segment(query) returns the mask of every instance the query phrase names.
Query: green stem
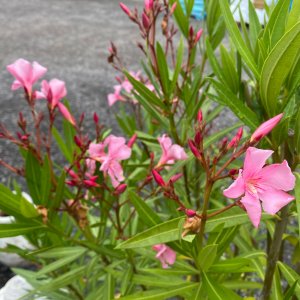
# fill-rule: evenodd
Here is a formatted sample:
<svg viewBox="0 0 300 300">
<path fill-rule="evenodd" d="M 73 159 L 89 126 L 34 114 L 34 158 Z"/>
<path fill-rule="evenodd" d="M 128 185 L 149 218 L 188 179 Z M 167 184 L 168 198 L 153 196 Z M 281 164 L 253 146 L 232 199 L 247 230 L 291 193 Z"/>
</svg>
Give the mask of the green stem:
<svg viewBox="0 0 300 300">
<path fill-rule="evenodd" d="M 266 300 L 270 299 L 271 290 L 272 286 L 273 278 L 276 266 L 277 260 L 278 262 L 282 241 L 283 235 L 286 229 L 288 221 L 289 211 L 289 207 L 287 204 L 281 211 L 281 220 L 277 220 L 274 233 L 274 238 L 269 251 L 267 261 L 267 267 L 265 272 L 264 287 L 263 285 L 262 296 L 261 300 Z"/>
<path fill-rule="evenodd" d="M 199 233 L 198 232 L 198 236 L 200 247 L 200 248 L 202 247 L 204 234 L 207 217 L 207 211 L 209 206 L 209 202 L 210 196 L 212 190 L 213 184 L 213 183 L 208 177 L 206 184 L 204 196 L 204 202 L 202 212 L 201 214 L 202 216 Z"/>
</svg>

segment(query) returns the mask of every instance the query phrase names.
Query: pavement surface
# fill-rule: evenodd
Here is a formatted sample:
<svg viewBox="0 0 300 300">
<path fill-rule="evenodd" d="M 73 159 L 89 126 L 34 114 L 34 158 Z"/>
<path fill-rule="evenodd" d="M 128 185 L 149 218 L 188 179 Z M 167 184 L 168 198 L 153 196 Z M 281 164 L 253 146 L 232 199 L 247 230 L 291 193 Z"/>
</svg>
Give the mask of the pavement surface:
<svg viewBox="0 0 300 300">
<path fill-rule="evenodd" d="M 21 90 L 13 92 L 10 88 L 14 78 L 6 71 L 6 66 L 19 58 L 23 58 L 29 61 L 37 61 L 48 69 L 44 79 L 58 78 L 66 82 L 68 93 L 67 97 L 71 104 L 74 114 L 78 117 L 82 111 L 86 112 L 87 126 L 91 123 L 91 116 L 95 110 L 99 115 L 102 122 L 118 131 L 113 115 L 117 108 L 110 109 L 107 104 L 107 96 L 116 82 L 114 77 L 118 74 L 107 62 L 109 44 L 111 40 L 116 44 L 126 66 L 135 71 L 139 69 L 138 65 L 141 54 L 135 45 L 140 38 L 135 27 L 119 7 L 119 0 L 53 0 L 49 1 L 41 0 L 0 0 L 0 122 L 4 123 L 10 130 L 16 131 L 16 124 L 19 111 L 26 111 L 26 107 Z M 0 140 L 0 159 L 16 163 L 16 149 L 7 142 Z M 0 166 L 0 182 L 6 182 L 9 172 Z M 135 0 L 127 0 L 128 6 L 142 5 L 141 1 Z"/>
</svg>

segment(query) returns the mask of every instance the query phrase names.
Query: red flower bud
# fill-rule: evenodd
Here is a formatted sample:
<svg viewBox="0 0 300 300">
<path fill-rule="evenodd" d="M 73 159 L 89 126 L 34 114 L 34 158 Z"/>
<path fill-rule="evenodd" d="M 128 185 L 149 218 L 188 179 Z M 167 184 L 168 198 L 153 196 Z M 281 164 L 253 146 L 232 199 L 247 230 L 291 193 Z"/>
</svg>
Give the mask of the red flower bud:
<svg viewBox="0 0 300 300">
<path fill-rule="evenodd" d="M 174 175 L 170 178 L 171 183 L 172 182 L 173 183 L 180 179 L 183 175 L 182 173 L 179 173 Z"/>
<path fill-rule="evenodd" d="M 185 212 L 187 216 L 187 217 L 192 218 L 197 214 L 196 211 L 195 211 L 191 209 L 186 209 Z"/>
<path fill-rule="evenodd" d="M 98 125 L 99 119 L 99 118 L 96 112 L 95 111 L 93 115 L 93 119 L 96 125 L 97 123 Z"/>
<path fill-rule="evenodd" d="M 165 182 L 160 174 L 154 169 L 153 171 L 152 169 L 152 174 L 156 182 L 159 186 L 164 187 L 166 185 Z"/>
<path fill-rule="evenodd" d="M 201 132 L 198 131 L 195 135 L 194 140 L 196 145 L 200 145 L 202 141 L 202 136 Z"/>
<path fill-rule="evenodd" d="M 78 136 L 74 136 L 74 140 L 77 146 L 80 148 L 82 147 L 82 143 L 80 138 Z"/>
<path fill-rule="evenodd" d="M 190 26 L 189 30 L 189 34 L 191 38 L 194 36 L 194 30 L 192 26 Z"/>
<path fill-rule="evenodd" d="M 203 31 L 203 29 L 200 29 L 197 33 L 195 39 L 195 43 L 197 43 L 200 39 L 202 35 Z"/>
<path fill-rule="evenodd" d="M 239 170 L 237 169 L 232 169 L 229 171 L 229 175 L 233 176 L 239 173 Z"/>
<path fill-rule="evenodd" d="M 189 139 L 188 142 L 189 147 L 191 150 L 193 154 L 197 159 L 201 159 L 201 157 L 200 153 L 195 144 L 194 141 L 193 141 Z"/>
</svg>

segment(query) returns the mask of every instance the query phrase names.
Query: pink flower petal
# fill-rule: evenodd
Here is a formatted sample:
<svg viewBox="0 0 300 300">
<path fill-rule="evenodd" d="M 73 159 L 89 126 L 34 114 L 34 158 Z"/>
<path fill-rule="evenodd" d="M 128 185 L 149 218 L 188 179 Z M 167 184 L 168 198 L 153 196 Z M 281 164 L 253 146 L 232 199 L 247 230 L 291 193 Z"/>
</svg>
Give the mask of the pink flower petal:
<svg viewBox="0 0 300 300">
<path fill-rule="evenodd" d="M 184 160 L 188 158 L 188 157 L 184 150 L 181 146 L 175 144 L 171 146 L 168 152 L 168 160 L 172 159 L 175 160 Z"/>
<path fill-rule="evenodd" d="M 47 72 L 47 68 L 46 68 L 42 66 L 38 63 L 34 61 L 32 65 L 32 82 L 36 82 L 37 81 Z"/>
<path fill-rule="evenodd" d="M 245 184 L 244 180 L 242 176 L 242 170 L 239 170 L 239 174 L 237 178 L 228 188 L 223 191 L 223 195 L 229 198 L 237 198 L 244 194 L 245 192 Z"/>
<path fill-rule="evenodd" d="M 126 142 L 125 138 L 121 137 L 118 137 L 111 135 L 105 140 L 109 141 L 108 147 L 108 151 L 111 158 L 117 160 L 123 160 L 128 159 L 131 155 L 131 148 L 130 148 L 125 144 Z"/>
<path fill-rule="evenodd" d="M 259 199 L 252 194 L 246 192 L 245 196 L 243 197 L 241 201 L 243 205 L 244 205 L 250 220 L 251 220 L 252 224 L 257 228 L 259 225 L 261 217 L 261 205 Z"/>
<path fill-rule="evenodd" d="M 11 88 L 12 90 L 16 90 L 22 87 L 23 87 L 22 83 L 17 80 L 15 80 L 12 85 Z"/>
<path fill-rule="evenodd" d="M 264 167 L 259 174 L 260 177 L 263 184 L 263 185 L 267 185 L 273 188 L 285 191 L 289 191 L 295 188 L 295 177 L 291 171 L 291 170 L 286 160 L 285 160 L 280 164 L 274 164 Z"/>
<path fill-rule="evenodd" d="M 22 59 L 19 59 L 12 64 L 7 66 L 7 70 L 25 87 L 30 91 L 31 91 L 32 83 L 31 78 L 32 80 L 32 66 L 28 61 L 21 58 Z"/>
<path fill-rule="evenodd" d="M 276 213 L 283 207 L 293 200 L 295 200 L 293 196 L 283 191 L 277 189 L 271 188 L 268 189 L 262 192 L 259 192 L 259 197 L 262 201 L 262 205 L 264 210 L 268 213 L 272 215 Z"/>
<path fill-rule="evenodd" d="M 58 103 L 58 107 L 64 118 L 70 122 L 73 126 L 76 126 L 76 123 L 74 118 L 68 110 L 62 103 Z"/>
<path fill-rule="evenodd" d="M 264 150 L 252 147 L 249 147 L 246 152 L 246 155 L 244 163 L 244 167 L 243 176 L 245 181 L 249 178 L 250 178 L 254 177 L 257 173 L 261 171 L 261 170 L 265 164 L 267 159 L 272 155 L 273 151 L 271 150 Z"/>
<path fill-rule="evenodd" d="M 65 85 L 65 82 L 55 78 L 56 79 L 52 79 L 49 83 L 49 86 L 51 90 L 52 99 L 51 101 L 51 105 L 53 109 L 56 105 L 57 105 L 60 100 L 66 96 L 67 92 Z"/>
</svg>

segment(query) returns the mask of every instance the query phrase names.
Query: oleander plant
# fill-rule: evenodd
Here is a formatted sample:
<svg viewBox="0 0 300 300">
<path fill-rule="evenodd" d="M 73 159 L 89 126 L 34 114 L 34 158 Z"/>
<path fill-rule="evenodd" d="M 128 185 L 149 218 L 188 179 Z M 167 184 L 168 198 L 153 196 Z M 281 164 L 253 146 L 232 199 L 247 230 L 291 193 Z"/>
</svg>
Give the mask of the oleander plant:
<svg viewBox="0 0 300 300">
<path fill-rule="evenodd" d="M 100 299 L 153 299 L 300 299 L 300 88 L 300 0 L 281 0 L 266 9 L 268 16 L 262 26 L 251 1 L 249 1 L 249 21 L 235 22 L 227 0 L 205 0 L 206 20 L 200 23 L 190 19 L 194 0 L 146 0 L 134 9 L 130 3 L 119 3 L 125 18 L 134 23 L 140 34 L 139 48 L 143 55 L 140 70 L 132 70 L 119 55 L 117 45 L 111 42 L 107 59 L 116 75 L 116 83 L 107 99 L 107 106 L 118 106 L 117 120 L 122 133 L 114 134 L 95 113 L 93 117 L 94 128 L 84 129 L 86 118 L 84 112 L 77 120 L 72 111 L 72 99 L 66 99 L 67 91 L 64 81 L 55 78 L 49 81 L 41 80 L 48 69 L 37 63 L 20 58 L 6 68 L 13 77 L 11 90 L 22 89 L 29 114 L 20 111 L 15 133 L 0 122 L 0 142 L 10 142 L 17 147 L 22 163 L 14 166 L 0 158 L 0 166 L 8 169 L 16 176 L 7 186 L 0 184 L 0 210 L 13 218 L 10 224 L 0 224 L 0 237 L 24 236 L 32 246 L 29 250 L 10 245 L 0 251 L 18 254 L 36 266 L 31 270 L 15 268 L 14 272 L 25 278 L 32 287 L 22 299 Z M 229 114 L 234 115 L 233 121 L 221 126 L 219 121 Z"/>
</svg>

